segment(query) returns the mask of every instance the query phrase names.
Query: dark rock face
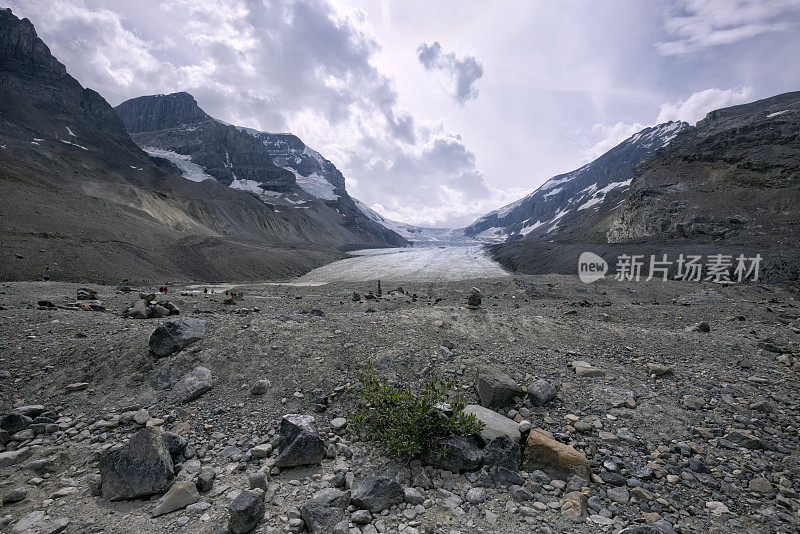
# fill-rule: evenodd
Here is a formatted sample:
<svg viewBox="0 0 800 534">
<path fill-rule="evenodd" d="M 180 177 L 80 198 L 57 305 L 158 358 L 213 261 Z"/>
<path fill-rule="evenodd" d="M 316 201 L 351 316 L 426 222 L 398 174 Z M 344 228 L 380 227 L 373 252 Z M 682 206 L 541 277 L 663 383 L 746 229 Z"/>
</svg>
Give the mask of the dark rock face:
<svg viewBox="0 0 800 534">
<path fill-rule="evenodd" d="M 228 525 L 228 529 L 235 534 L 245 534 L 254 530 L 265 514 L 264 491 L 259 489 L 241 492 L 228 507 L 230 515 Z"/>
<path fill-rule="evenodd" d="M 314 418 L 308 415 L 290 414 L 282 418 L 279 431 L 280 435 L 278 447 L 278 455 L 274 464 L 280 467 L 289 467 L 314 464 L 320 463 L 325 454 L 326 448 L 324 440 L 320 436 Z"/>
<path fill-rule="evenodd" d="M 12 435 L 29 427 L 33 421 L 31 417 L 14 412 L 5 415 L 0 418 L 0 428 Z"/>
<path fill-rule="evenodd" d="M 796 136 L 800 124 L 800 91 L 780 95 L 744 105 L 712 111 L 693 129 L 680 136 L 663 151 L 639 167 L 627 198 L 620 208 L 607 233 L 608 242 L 623 242 L 633 239 L 728 241 L 738 243 L 775 243 L 797 245 L 800 192 L 800 142 Z"/>
<path fill-rule="evenodd" d="M 507 436 L 501 436 L 494 439 L 487 445 L 483 451 L 483 463 L 488 466 L 496 466 L 503 467 L 512 471 L 518 470 L 522 460 L 522 449 L 519 443 L 514 442 Z"/>
<path fill-rule="evenodd" d="M 111 501 L 142 497 L 164 492 L 168 489 L 174 477 L 172 459 L 163 439 L 162 432 L 155 428 L 143 428 L 123 447 L 105 451 L 100 457 L 101 485 L 103 497 Z"/>
<path fill-rule="evenodd" d="M 216 383 L 210 370 L 200 366 L 187 373 L 177 382 L 168 396 L 168 403 L 173 404 L 178 404 L 188 402 L 198 398 L 205 393 L 213 388 Z"/>
<path fill-rule="evenodd" d="M 497 240 L 544 239 L 569 235 L 582 236 L 600 222 L 604 214 L 624 198 L 637 164 L 652 156 L 679 134 L 691 128 L 686 122 L 669 122 L 660 125 L 644 129 L 607 152 L 592 162 L 572 172 L 555 176 L 525 198 L 484 216 L 465 229 L 465 235 L 476 235 L 491 228 L 502 229 Z"/>
<path fill-rule="evenodd" d="M 307 527 L 311 533 L 329 533 L 334 531 L 334 527 L 343 520 L 345 520 L 345 512 L 350 500 L 347 494 L 337 489 L 331 488 L 327 488 L 316 493 L 300 507 L 300 513 Z"/>
<path fill-rule="evenodd" d="M 150 350 L 158 357 L 163 357 L 168 356 L 185 348 L 193 343 L 202 339 L 205 334 L 205 321 L 193 318 L 180 318 L 165 322 L 157 327 L 152 334 L 149 341 Z"/>
<path fill-rule="evenodd" d="M 475 470 L 480 467 L 482 458 L 482 453 L 478 444 L 474 438 L 466 436 L 458 436 L 438 441 L 432 450 L 426 451 L 422 458 L 422 462 L 439 469 L 444 469 L 456 473 Z"/>
<path fill-rule="evenodd" d="M 373 513 L 378 513 L 393 505 L 402 503 L 404 499 L 403 487 L 398 480 L 401 469 L 391 466 L 370 473 L 356 480 L 353 484 L 351 494 L 351 500 L 353 504 L 361 508 L 366 509 Z"/>
<path fill-rule="evenodd" d="M 116 108 L 116 112 L 122 119 L 129 132 L 150 132 L 172 128 L 184 125 L 190 125 L 202 123 L 213 119 L 200 108 L 193 96 L 185 92 L 179 92 L 167 95 L 161 95 L 145 96 L 125 101 Z"/>
</svg>

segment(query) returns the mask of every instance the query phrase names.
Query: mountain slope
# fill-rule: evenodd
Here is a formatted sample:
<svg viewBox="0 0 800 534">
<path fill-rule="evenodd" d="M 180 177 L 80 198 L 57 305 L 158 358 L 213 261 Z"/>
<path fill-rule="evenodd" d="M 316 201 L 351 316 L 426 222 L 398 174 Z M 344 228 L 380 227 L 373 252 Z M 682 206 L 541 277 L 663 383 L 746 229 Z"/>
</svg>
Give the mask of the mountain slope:
<svg viewBox="0 0 800 534">
<path fill-rule="evenodd" d="M 682 254 L 699 255 L 705 259 L 713 255 L 762 257 L 759 280 L 778 282 L 800 281 L 800 110 L 800 92 L 792 92 L 738 106 L 712 111 L 694 127 L 686 130 L 656 155 L 637 166 L 629 189 L 617 208 L 608 213 L 602 227 L 595 228 L 595 233 L 559 235 L 552 240 L 523 240 L 491 247 L 492 256 L 510 270 L 528 274 L 552 273 L 575 274 L 579 255 L 587 249 L 604 257 L 613 268 L 620 254 L 662 257 L 665 253 L 672 262 L 671 275 L 675 275 L 675 260 Z"/>
<path fill-rule="evenodd" d="M 290 277 L 342 256 L 341 246 L 361 246 L 365 236 L 346 229 L 343 216 L 314 208 L 296 210 L 267 205 L 251 193 L 234 190 L 213 179 L 197 183 L 175 174 L 176 167 L 164 159 L 152 160 L 130 138 L 117 114 L 98 93 L 82 87 L 50 53 L 29 20 L 16 18 L 9 9 L 0 10 L 0 189 L 0 258 L 0 278 L 10 280 L 36 278 L 49 263 L 56 279 L 116 282 L 123 278 L 162 283 L 166 280 L 247 280 Z M 292 178 L 291 174 L 274 166 L 275 176 Z"/>
<path fill-rule="evenodd" d="M 465 234 L 472 236 L 493 237 L 497 240 L 536 239 L 550 239 L 559 235 L 591 233 L 596 225 L 601 224 L 605 215 L 621 201 L 626 193 L 636 165 L 654 154 L 679 134 L 691 127 L 685 122 L 669 122 L 660 125 L 644 129 L 621 143 L 590 163 L 574 171 L 553 177 L 528 196 L 482 217 L 465 229 Z"/>
<path fill-rule="evenodd" d="M 341 242 L 349 247 L 402 246 L 407 244 L 403 238 L 366 217 L 356 207 L 346 191 L 344 178 L 334 165 L 306 146 L 293 134 L 271 134 L 229 125 L 211 117 L 202 110 L 190 94 L 181 92 L 168 95 L 157 95 L 138 97 L 124 102 L 115 108 L 136 143 L 152 156 L 167 159 L 176 165 L 187 179 L 198 181 L 213 179 L 232 188 L 253 192 L 266 204 L 290 211 L 313 209 L 328 219 L 330 225 L 339 227 L 352 236 L 340 235 Z"/>
</svg>

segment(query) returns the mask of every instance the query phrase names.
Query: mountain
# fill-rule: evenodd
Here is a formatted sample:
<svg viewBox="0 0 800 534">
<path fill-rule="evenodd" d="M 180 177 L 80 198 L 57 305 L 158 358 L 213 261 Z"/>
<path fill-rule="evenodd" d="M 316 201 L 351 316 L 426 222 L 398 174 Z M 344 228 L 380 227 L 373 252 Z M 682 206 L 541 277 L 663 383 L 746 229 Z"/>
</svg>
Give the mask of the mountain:
<svg viewBox="0 0 800 534">
<path fill-rule="evenodd" d="M 48 264 L 55 279 L 115 282 L 125 278 L 149 283 L 179 280 L 226 281 L 289 278 L 343 256 L 343 249 L 387 245 L 380 228 L 369 220 L 362 226 L 300 191 L 294 202 L 265 203 L 259 196 L 224 185 L 226 172 L 259 180 L 273 194 L 297 188 L 293 175 L 259 156 L 260 144 L 251 137 L 240 137 L 235 129 L 225 128 L 209 136 L 231 153 L 233 167 L 222 166 L 212 153 L 203 162 L 222 179 L 195 181 L 185 178 L 180 167 L 164 158 L 152 158 L 135 144 L 114 109 L 96 92 L 82 87 L 39 39 L 32 23 L 3 8 L 0 12 L 0 184 L 0 280 L 35 279 Z M 196 109 L 189 107 L 140 117 L 142 126 L 168 126 L 174 114 L 182 124 Z"/>
<path fill-rule="evenodd" d="M 679 137 L 664 151 L 641 165 L 625 201 L 617 212 L 606 235 L 609 242 L 622 242 L 633 239 L 671 240 L 684 238 L 693 239 L 727 240 L 732 242 L 797 244 L 800 237 L 800 100 L 800 92 L 792 92 L 746 104 L 710 112 L 694 129 Z"/>
<path fill-rule="evenodd" d="M 551 239 L 556 236 L 591 233 L 610 211 L 625 197 L 632 178 L 635 166 L 665 146 L 680 133 L 691 128 L 686 122 L 670 122 L 647 128 L 630 137 L 595 160 L 574 171 L 553 177 L 528 196 L 480 218 L 465 229 L 466 235 L 477 236 L 498 241 L 524 239 Z"/>
<path fill-rule="evenodd" d="M 523 240 L 495 245 L 491 249 L 492 256 L 512 271 L 530 274 L 553 272 L 575 275 L 578 258 L 582 251 L 590 250 L 603 257 L 613 266 L 620 254 L 662 257 L 666 253 L 673 261 L 681 254 L 747 256 L 762 256 L 759 280 L 780 282 L 800 280 L 800 116 L 800 92 L 792 92 L 746 104 L 712 111 L 693 128 L 686 128 L 665 147 L 636 167 L 631 183 L 615 208 L 607 211 L 601 223 L 582 235 L 574 231 L 568 234 L 558 233 L 550 240 Z"/>
<path fill-rule="evenodd" d="M 346 190 L 344 177 L 332 163 L 308 147 L 293 134 L 273 134 L 230 125 L 211 117 L 200 108 L 192 95 L 180 92 L 175 94 L 144 96 L 128 100 L 115 108 L 134 141 L 151 156 L 169 160 L 177 166 L 184 177 L 196 181 L 213 179 L 232 188 L 252 192 L 268 205 L 294 211 L 312 208 L 330 219 L 332 225 L 340 225 L 359 238 L 354 242 L 364 246 L 404 246 L 408 244 L 402 237 L 365 216 L 356 206 Z"/>
</svg>

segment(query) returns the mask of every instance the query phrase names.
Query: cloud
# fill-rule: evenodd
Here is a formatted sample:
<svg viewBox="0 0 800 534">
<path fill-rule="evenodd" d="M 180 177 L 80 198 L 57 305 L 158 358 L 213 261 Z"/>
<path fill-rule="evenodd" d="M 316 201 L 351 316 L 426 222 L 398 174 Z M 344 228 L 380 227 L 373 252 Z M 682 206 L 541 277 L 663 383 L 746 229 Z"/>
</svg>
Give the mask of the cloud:
<svg viewBox="0 0 800 534">
<path fill-rule="evenodd" d="M 590 147 L 580 151 L 581 161 L 587 163 L 594 160 L 629 137 L 645 128 L 646 126 L 637 122 L 631 123 L 618 122 L 611 125 L 599 124 L 595 124 L 592 129 L 592 135 L 596 137 L 599 136 L 600 140 Z"/>
<path fill-rule="evenodd" d="M 452 90 L 452 95 L 456 102 L 462 106 L 469 100 L 477 99 L 478 91 L 474 84 L 483 76 L 483 67 L 474 56 L 464 56 L 460 58 L 453 52 L 445 53 L 440 43 L 436 41 L 432 44 L 422 43 L 417 49 L 418 59 L 426 71 L 438 71 L 447 75 L 455 82 L 455 86 Z"/>
<path fill-rule="evenodd" d="M 747 102 L 752 100 L 753 90 L 750 86 L 740 88 L 723 90 L 712 88 L 694 93 L 686 99 L 682 99 L 661 105 L 659 114 L 656 120 L 656 124 L 667 122 L 671 120 L 688 122 L 694 124 L 703 118 L 709 111 Z"/>
<path fill-rule="evenodd" d="M 683 0 L 670 9 L 664 21 L 664 29 L 673 39 L 658 44 L 658 50 L 664 55 L 677 56 L 708 48 L 735 43 L 766 33 L 785 32 L 798 27 L 798 15 L 800 15 L 800 4 L 795 0 Z"/>
</svg>

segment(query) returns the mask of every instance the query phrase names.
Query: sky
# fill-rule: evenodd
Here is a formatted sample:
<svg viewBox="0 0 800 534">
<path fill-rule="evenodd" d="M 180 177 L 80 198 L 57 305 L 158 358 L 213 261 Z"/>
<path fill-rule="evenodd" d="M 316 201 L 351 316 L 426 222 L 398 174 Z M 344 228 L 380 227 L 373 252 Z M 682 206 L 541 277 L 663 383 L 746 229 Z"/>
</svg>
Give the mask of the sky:
<svg viewBox="0 0 800 534">
<path fill-rule="evenodd" d="M 580 167 L 644 127 L 671 120 L 698 121 L 710 110 L 800 89 L 800 0 L 549 1 L 475 0 L 175 0 L 160 2 L 149 0 L 0 0 L 18 15 L 28 17 L 52 52 L 83 85 L 96 90 L 113 105 L 140 95 L 189 91 L 205 111 L 222 121 L 266 131 L 290 131 L 333 162 L 345 175 L 349 193 L 390 219 L 423 226 L 454 227 L 467 225 L 483 214 L 522 197 L 552 176 Z"/>
</svg>

